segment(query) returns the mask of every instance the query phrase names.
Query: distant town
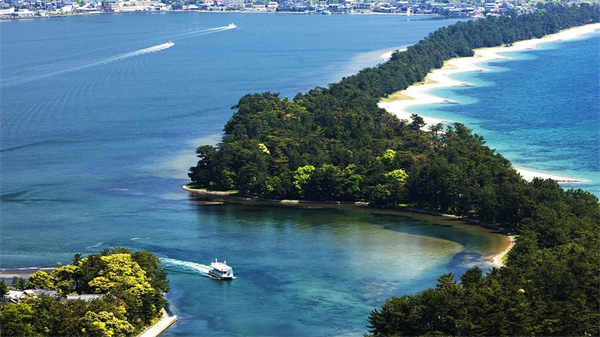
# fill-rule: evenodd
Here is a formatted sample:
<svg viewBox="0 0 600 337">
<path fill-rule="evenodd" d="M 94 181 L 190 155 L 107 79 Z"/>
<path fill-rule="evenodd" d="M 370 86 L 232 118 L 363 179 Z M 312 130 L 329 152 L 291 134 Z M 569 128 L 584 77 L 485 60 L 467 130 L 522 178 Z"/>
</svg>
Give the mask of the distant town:
<svg viewBox="0 0 600 337">
<path fill-rule="evenodd" d="M 410 15 L 437 15 L 449 17 L 478 17 L 510 15 L 517 13 L 521 14 L 535 11 L 535 4 L 530 2 L 490 0 L 476 1 L 463 0 L 458 2 L 436 2 L 428 1 L 362 0 L 338 0 L 334 1 L 300 0 L 280 0 L 276 1 L 262 0 L 109 0 L 1 0 L 0 5 L 0 19 L 11 19 L 77 15 L 111 13 L 141 12 L 194 11 L 219 12 L 245 12 L 264 13 L 283 12 L 320 14 L 324 15 L 337 14 L 387 14 Z"/>
</svg>

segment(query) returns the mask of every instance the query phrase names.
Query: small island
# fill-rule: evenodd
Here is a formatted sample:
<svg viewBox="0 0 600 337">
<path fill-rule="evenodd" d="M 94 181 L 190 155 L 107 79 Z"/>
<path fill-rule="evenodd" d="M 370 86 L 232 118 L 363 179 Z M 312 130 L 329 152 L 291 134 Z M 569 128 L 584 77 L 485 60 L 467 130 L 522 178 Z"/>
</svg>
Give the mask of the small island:
<svg viewBox="0 0 600 337">
<path fill-rule="evenodd" d="M 176 321 L 177 317 L 168 315 L 165 309 L 167 304 L 164 295 L 169 289 L 168 281 L 157 257 L 146 251 L 133 252 L 125 248 L 114 248 L 83 257 L 80 253 L 75 255 L 72 264 L 60 265 L 50 272 L 38 271 L 29 276 L 27 280 L 15 277 L 10 287 L 4 281 L 0 281 L 0 325 L 3 336 L 156 336 Z"/>
</svg>

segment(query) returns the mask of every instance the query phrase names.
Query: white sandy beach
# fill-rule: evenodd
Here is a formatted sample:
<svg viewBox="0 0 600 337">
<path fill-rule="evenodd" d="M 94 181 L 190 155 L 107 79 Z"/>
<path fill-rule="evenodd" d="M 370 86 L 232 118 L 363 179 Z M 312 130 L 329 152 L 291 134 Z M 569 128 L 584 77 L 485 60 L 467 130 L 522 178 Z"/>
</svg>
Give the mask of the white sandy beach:
<svg viewBox="0 0 600 337">
<path fill-rule="evenodd" d="M 510 46 L 505 46 L 475 49 L 473 57 L 454 58 L 445 62 L 442 68 L 436 69 L 427 75 L 424 82 L 416 84 L 379 102 L 380 107 L 402 119 L 410 120 L 410 116 L 415 112 L 410 107 L 430 104 L 453 103 L 450 99 L 433 95 L 429 91 L 436 88 L 470 85 L 468 83 L 452 79 L 451 75 L 458 73 L 480 71 L 487 70 L 480 64 L 496 59 L 509 58 L 501 53 L 521 51 L 535 48 L 544 43 L 571 40 L 583 37 L 583 36 L 600 30 L 600 23 L 595 23 L 568 29 L 537 39 L 526 40 L 517 42 Z M 564 177 L 526 169 L 516 168 L 522 177 L 529 181 L 535 177 L 550 178 L 559 182 L 570 183 L 584 182 L 583 179 Z M 429 116 L 420 115 L 426 124 L 425 129 L 434 124 L 451 122 Z"/>
<path fill-rule="evenodd" d="M 509 252 L 514 246 L 516 242 L 516 237 L 514 236 L 509 236 L 507 237 L 511 240 L 510 241 L 509 245 L 502 251 L 497 254 L 488 257 L 489 265 L 492 267 L 499 268 L 503 266 L 504 266 L 503 259 L 505 255 L 509 253 Z"/>
<path fill-rule="evenodd" d="M 527 181 L 532 181 L 535 177 L 545 179 L 550 179 L 554 180 L 559 183 L 579 183 L 588 182 L 585 179 L 569 177 L 557 175 L 521 168 L 515 167 L 515 170 Z"/>
</svg>

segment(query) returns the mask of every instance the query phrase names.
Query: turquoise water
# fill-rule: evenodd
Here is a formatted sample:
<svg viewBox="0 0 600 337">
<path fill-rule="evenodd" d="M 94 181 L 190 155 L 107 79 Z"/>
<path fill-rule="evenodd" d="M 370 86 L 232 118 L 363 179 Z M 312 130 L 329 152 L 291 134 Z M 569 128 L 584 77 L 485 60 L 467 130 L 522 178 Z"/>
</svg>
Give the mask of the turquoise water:
<svg viewBox="0 0 600 337">
<path fill-rule="evenodd" d="M 0 232 L 0 268 L 50 265 L 58 261 L 69 262 L 75 252 L 89 253 L 116 246 L 150 250 L 162 258 L 171 280 L 170 305 L 181 320 L 165 335 L 258 336 L 311 336 L 360 335 L 365 332 L 368 313 L 390 296 L 411 293 L 433 286 L 437 277 L 444 272 L 460 273 L 472 265 L 482 265 L 482 257 L 499 245 L 499 236 L 429 220 L 348 210 L 309 210 L 251 207 L 238 205 L 200 206 L 179 188 L 186 182 L 187 168 L 194 163 L 193 150 L 199 144 L 215 142 L 239 97 L 249 92 L 269 90 L 289 95 L 337 80 L 365 66 L 376 64 L 385 51 L 418 41 L 432 31 L 456 20 L 386 16 L 334 16 L 171 13 L 91 16 L 24 21 L 0 22 L 0 163 L 1 173 Z M 207 278 L 202 267 L 215 258 L 226 258 L 239 277 L 228 284 Z M 175 46 L 161 50 L 149 49 L 171 40 Z M 240 28 L 224 30 L 232 22 Z"/>
<path fill-rule="evenodd" d="M 595 33 L 578 40 L 544 44 L 539 49 L 507 54 L 511 58 L 488 63 L 489 71 L 474 73 L 464 73 L 452 77 L 471 83 L 470 87 L 435 89 L 434 94 L 452 99 L 461 104 L 453 104 L 421 106 L 414 109 L 417 113 L 463 122 L 485 138 L 489 146 L 496 149 L 511 161 L 517 167 L 552 173 L 558 175 L 586 179 L 585 183 L 563 185 L 568 188 L 582 188 L 600 197 L 600 33 Z"/>
</svg>

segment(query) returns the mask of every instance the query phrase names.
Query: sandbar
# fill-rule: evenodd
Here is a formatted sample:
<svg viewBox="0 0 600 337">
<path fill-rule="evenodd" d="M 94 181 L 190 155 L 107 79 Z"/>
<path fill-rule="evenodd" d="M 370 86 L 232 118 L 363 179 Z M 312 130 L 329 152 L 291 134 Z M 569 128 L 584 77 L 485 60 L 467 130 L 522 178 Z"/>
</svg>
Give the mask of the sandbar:
<svg viewBox="0 0 600 337">
<path fill-rule="evenodd" d="M 458 73 L 483 71 L 488 70 L 480 64 L 493 60 L 510 58 L 502 53 L 534 49 L 545 43 L 571 40 L 580 38 L 586 35 L 600 30 L 600 23 L 594 23 L 568 29 L 536 39 L 519 41 L 509 46 L 503 46 L 475 49 L 473 57 L 464 57 L 447 60 L 441 68 L 431 71 L 426 77 L 424 81 L 413 85 L 404 90 L 392 94 L 379 102 L 378 106 L 395 115 L 400 119 L 411 120 L 411 115 L 415 112 L 411 108 L 418 105 L 456 103 L 449 99 L 433 95 L 430 90 L 439 88 L 471 85 L 467 82 L 455 80 L 450 76 Z M 552 179 L 562 183 L 578 183 L 585 182 L 584 179 L 565 177 L 519 168 L 515 168 L 524 179 L 530 181 L 535 177 Z M 425 123 L 424 129 L 427 129 L 434 124 L 452 122 L 430 116 L 420 115 Z"/>
</svg>

